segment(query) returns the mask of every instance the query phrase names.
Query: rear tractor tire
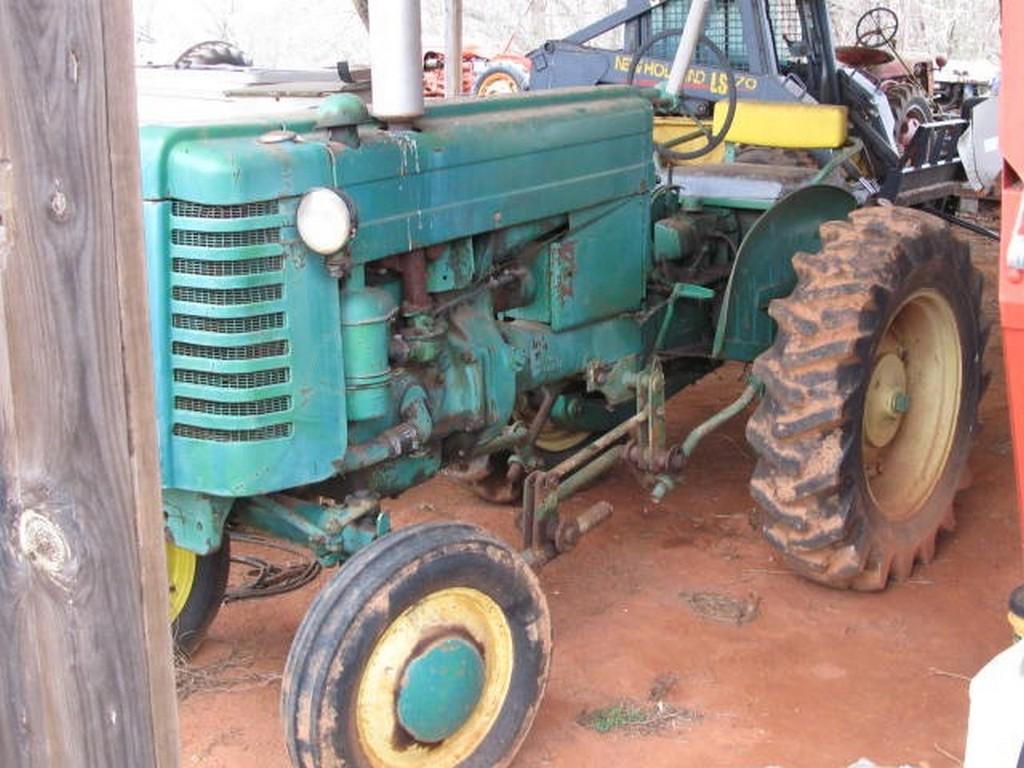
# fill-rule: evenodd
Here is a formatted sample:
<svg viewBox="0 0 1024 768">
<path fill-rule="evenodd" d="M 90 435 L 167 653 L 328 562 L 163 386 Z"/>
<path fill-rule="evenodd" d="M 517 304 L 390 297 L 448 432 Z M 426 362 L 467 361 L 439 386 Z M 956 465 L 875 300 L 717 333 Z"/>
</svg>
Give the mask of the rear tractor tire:
<svg viewBox="0 0 1024 768">
<path fill-rule="evenodd" d="M 547 680 L 551 648 L 551 627 L 546 603 L 534 573 L 519 555 L 478 528 L 462 524 L 418 524 L 381 539 L 348 561 L 314 600 L 293 642 L 284 674 L 282 711 L 290 757 L 295 768 L 345 765 L 363 768 L 488 768 L 507 765 L 515 756 L 535 717 Z"/>
<path fill-rule="evenodd" d="M 762 509 L 763 534 L 795 571 L 831 587 L 882 590 L 890 579 L 908 579 L 915 564 L 932 560 L 938 530 L 954 528 L 953 503 L 977 428 L 978 403 L 987 382 L 981 363 L 988 330 L 981 318 L 982 277 L 971 265 L 967 246 L 955 238 L 941 221 L 923 212 L 883 206 L 853 212 L 847 221 L 829 222 L 821 227 L 822 249 L 817 254 L 798 253 L 793 260 L 798 285 L 788 297 L 771 302 L 769 313 L 779 323 L 775 344 L 756 360 L 753 371 L 765 385 L 765 397 L 747 426 L 747 438 L 760 457 L 751 482 L 752 495 Z"/>
<path fill-rule="evenodd" d="M 920 126 L 933 120 L 932 110 L 926 94 L 919 86 L 906 83 L 894 83 L 886 91 L 886 95 L 893 113 L 894 123 L 894 138 L 901 152 L 905 152 Z"/>
</svg>

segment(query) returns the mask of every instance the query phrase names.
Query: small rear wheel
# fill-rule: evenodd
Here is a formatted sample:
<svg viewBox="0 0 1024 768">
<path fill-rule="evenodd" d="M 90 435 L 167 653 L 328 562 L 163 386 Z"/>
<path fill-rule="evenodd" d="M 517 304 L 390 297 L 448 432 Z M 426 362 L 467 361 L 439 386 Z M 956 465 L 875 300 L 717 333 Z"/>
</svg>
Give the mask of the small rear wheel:
<svg viewBox="0 0 1024 768">
<path fill-rule="evenodd" d="M 472 91 L 475 96 L 482 97 L 509 95 L 526 91 L 529 86 L 529 73 L 518 65 L 511 62 L 492 62 L 486 66 L 475 79 Z"/>
<path fill-rule="evenodd" d="M 978 404 L 986 382 L 981 363 L 988 332 L 981 318 L 982 277 L 971 265 L 967 247 L 940 220 L 919 211 L 890 207 L 856 210 L 847 221 L 826 223 L 822 228 L 822 251 L 793 257 L 798 284 L 789 297 L 771 302 L 769 312 L 779 325 L 776 342 L 755 361 L 754 372 L 765 385 L 765 397 L 748 424 L 747 435 L 759 458 L 751 483 L 751 493 L 762 509 L 764 536 L 798 572 L 829 586 L 870 590 L 884 589 L 890 577 L 906 579 L 917 562 L 931 561 L 938 531 L 954 527 L 953 500 L 965 470 L 971 441 L 976 431 Z"/>
<path fill-rule="evenodd" d="M 230 564 L 230 550 L 229 537 L 224 533 L 220 550 L 207 555 L 199 555 L 168 542 L 166 546 L 166 557 L 169 588 L 169 613 L 176 652 L 187 657 L 197 649 L 223 602 L 226 589 Z"/>
<path fill-rule="evenodd" d="M 284 674 L 282 710 L 289 753 L 296 768 L 345 765 L 379 768 L 435 768 L 507 766 L 530 729 L 546 684 L 551 648 L 551 628 L 546 602 L 534 574 L 519 555 L 475 526 L 444 523 L 412 526 L 380 540 L 351 559 L 317 596 L 303 621 L 291 649 Z"/>
</svg>

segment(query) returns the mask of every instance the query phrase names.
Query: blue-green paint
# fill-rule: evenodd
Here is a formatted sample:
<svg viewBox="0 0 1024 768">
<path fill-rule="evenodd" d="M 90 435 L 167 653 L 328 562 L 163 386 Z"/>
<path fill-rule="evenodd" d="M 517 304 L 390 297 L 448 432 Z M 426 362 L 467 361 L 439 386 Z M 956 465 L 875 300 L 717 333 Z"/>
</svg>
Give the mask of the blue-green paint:
<svg viewBox="0 0 1024 768">
<path fill-rule="evenodd" d="M 329 275 L 323 262 L 303 249 L 293 227 L 295 200 L 289 199 L 232 206 L 206 206 L 176 201 L 146 203 L 147 255 L 159 426 L 164 486 L 222 496 L 243 496 L 274 491 L 324 479 L 332 474 L 331 459 L 344 451 L 346 440 L 345 398 L 338 397 L 342 375 L 342 344 L 337 281 Z"/>
<path fill-rule="evenodd" d="M 399 308 L 390 293 L 385 290 L 362 286 L 345 290 L 341 297 L 341 316 L 348 417 L 353 421 L 364 421 L 378 418 L 387 413 L 389 405 L 389 383 L 391 372 L 388 356 L 388 343 L 391 321 Z"/>
<path fill-rule="evenodd" d="M 305 544 L 326 564 L 340 561 L 381 534 L 387 519 L 370 510 L 368 497 L 322 504 L 301 500 L 321 491 L 284 493 L 340 475 L 338 497 L 357 491 L 391 496 L 437 473 L 445 456 L 464 455 L 504 435 L 520 397 L 543 386 L 568 384 L 552 415 L 557 423 L 605 430 L 633 407 L 635 377 L 657 350 L 664 353 L 668 378 L 683 387 L 725 359 L 750 359 L 769 344 L 774 331 L 766 303 L 792 289 L 792 253 L 815 246 L 817 225 L 846 214 L 853 199 L 834 189 L 795 194 L 761 217 L 754 200 L 680 200 L 669 188 L 657 188 L 652 158 L 650 93 L 611 87 L 435 104 L 411 131 L 384 131 L 353 98 L 329 97 L 317 113 L 204 127 L 148 128 L 143 131 L 143 190 L 158 425 L 169 529 L 178 544 L 202 553 L 216 547 L 232 501 L 238 523 Z M 301 195 L 316 185 L 336 188 L 351 205 L 355 226 L 351 242 L 328 263 L 300 243 L 294 217 Z M 424 249 L 427 291 L 442 310 L 402 315 L 402 281 L 388 257 Z M 496 296 L 484 284 L 508 278 L 509 268 L 528 277 Z M 720 315 L 715 315 L 736 245 L 740 245 Z M 285 127 L 295 139 L 263 142 L 262 135 Z M 707 358 L 716 323 L 715 359 Z"/>
<path fill-rule="evenodd" d="M 454 734 L 468 720 L 479 700 L 484 687 L 485 669 L 484 661 L 474 644 L 461 637 L 450 637 L 432 645 L 408 664 L 398 693 L 396 710 L 402 727 L 419 742 L 437 743 Z"/>
<path fill-rule="evenodd" d="M 343 505 L 326 505 L 281 495 L 259 496 L 241 500 L 236 505 L 233 518 L 240 527 L 254 529 L 308 548 L 323 566 L 333 566 L 365 547 L 390 530 L 390 518 L 379 510 L 374 500 L 369 498 L 353 499 Z"/>
<path fill-rule="evenodd" d="M 173 543 L 177 546 L 200 555 L 206 555 L 218 551 L 222 545 L 223 527 L 235 501 L 231 498 L 218 497 L 192 492 L 169 489 L 163 489 L 163 508 L 166 531 Z"/>
<path fill-rule="evenodd" d="M 821 246 L 819 227 L 826 221 L 843 219 L 858 205 L 853 196 L 843 190 L 829 186 L 815 186 L 800 189 L 788 195 L 757 221 L 741 244 L 730 278 L 716 329 L 713 355 L 724 359 L 750 361 L 772 344 L 777 326 L 767 313 L 771 300 L 789 295 L 797 281 L 792 265 L 793 256 L 799 251 L 816 252 Z"/>
</svg>

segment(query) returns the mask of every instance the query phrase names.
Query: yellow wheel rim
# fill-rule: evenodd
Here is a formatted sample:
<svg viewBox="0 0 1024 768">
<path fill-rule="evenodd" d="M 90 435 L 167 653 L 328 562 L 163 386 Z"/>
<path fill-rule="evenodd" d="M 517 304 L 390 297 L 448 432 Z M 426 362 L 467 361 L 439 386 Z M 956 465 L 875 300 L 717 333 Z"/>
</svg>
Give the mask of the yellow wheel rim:
<svg viewBox="0 0 1024 768">
<path fill-rule="evenodd" d="M 479 747 L 496 722 L 510 687 L 514 652 L 511 630 L 502 610 L 490 597 L 475 589 L 459 587 L 446 589 L 430 594 L 406 610 L 388 626 L 371 653 L 359 682 L 356 697 L 356 728 L 359 741 L 371 764 L 380 768 L 403 768 L 414 767 L 447 768 L 460 764 Z M 410 739 L 398 721 L 397 702 L 407 667 L 423 648 L 446 636 L 454 636 L 472 641 L 484 662 L 483 688 L 470 715 L 455 732 L 439 743 L 425 744 Z"/>
<path fill-rule="evenodd" d="M 1008 618 L 1013 634 L 1015 643 L 1016 642 L 1024 641 L 1024 617 L 1009 612 Z"/>
<path fill-rule="evenodd" d="M 197 563 L 197 555 L 190 551 L 176 546 L 170 543 L 166 543 L 166 551 L 167 571 L 169 586 L 170 620 L 175 621 L 184 609 L 193 588 Z"/>
<path fill-rule="evenodd" d="M 593 433 L 586 430 L 577 430 L 561 427 L 548 419 L 538 434 L 535 444 L 536 448 L 551 453 L 557 453 L 578 447 L 591 438 Z M 533 421 L 536 415 L 536 410 L 527 405 L 525 401 L 521 401 L 516 409 L 515 416 L 518 420 L 528 425 Z"/>
<path fill-rule="evenodd" d="M 541 429 L 536 441 L 536 447 L 547 452 L 555 453 L 569 450 L 578 446 L 585 442 L 591 437 L 592 433 L 584 430 L 572 430 L 559 427 L 549 422 Z"/>
<path fill-rule="evenodd" d="M 933 290 L 922 290 L 911 295 L 900 307 L 890 322 L 877 348 L 864 404 L 862 451 L 865 475 L 870 493 L 877 507 L 886 518 L 896 521 L 908 520 L 923 506 L 934 491 L 946 467 L 957 429 L 962 391 L 962 352 L 955 314 L 946 299 Z"/>
<path fill-rule="evenodd" d="M 514 78 L 506 73 L 502 72 L 494 72 L 486 77 L 481 83 L 477 90 L 477 96 L 485 97 L 503 95 L 518 93 L 520 89 Z"/>
</svg>

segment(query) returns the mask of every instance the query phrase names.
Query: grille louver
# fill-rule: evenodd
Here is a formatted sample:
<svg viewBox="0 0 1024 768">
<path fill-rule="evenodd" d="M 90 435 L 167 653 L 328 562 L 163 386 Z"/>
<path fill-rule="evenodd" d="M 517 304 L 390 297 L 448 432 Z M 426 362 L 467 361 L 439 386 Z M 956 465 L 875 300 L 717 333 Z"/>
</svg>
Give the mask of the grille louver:
<svg viewBox="0 0 1024 768">
<path fill-rule="evenodd" d="M 185 330 L 199 331 L 223 334 L 255 333 L 262 331 L 284 328 L 285 322 L 285 314 L 280 312 L 237 318 L 212 318 L 194 315 L 180 314 L 173 315 L 172 321 L 173 327 Z"/>
<path fill-rule="evenodd" d="M 252 259 L 209 261 L 205 260 L 182 258 L 174 258 L 172 262 L 172 271 L 181 274 L 189 274 L 211 276 L 236 276 L 262 274 L 282 271 L 284 262 L 283 256 L 272 256 Z"/>
<path fill-rule="evenodd" d="M 172 204 L 172 216 L 186 218 L 229 219 L 254 218 L 277 215 L 279 211 L 279 202 L 275 200 L 265 201 L 235 205 L 208 205 L 179 200 L 175 200 Z"/>
<path fill-rule="evenodd" d="M 240 248 L 270 244 L 279 242 L 280 231 L 275 228 L 263 228 L 245 231 L 208 231 L 177 229 L 172 230 L 171 244 L 194 248 L 213 249 Z"/>
</svg>

